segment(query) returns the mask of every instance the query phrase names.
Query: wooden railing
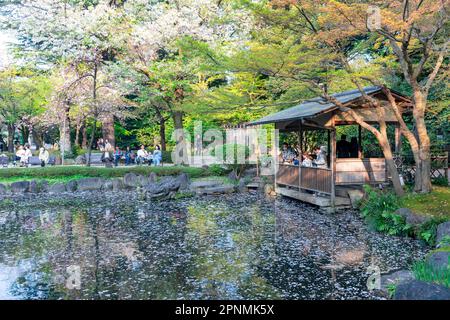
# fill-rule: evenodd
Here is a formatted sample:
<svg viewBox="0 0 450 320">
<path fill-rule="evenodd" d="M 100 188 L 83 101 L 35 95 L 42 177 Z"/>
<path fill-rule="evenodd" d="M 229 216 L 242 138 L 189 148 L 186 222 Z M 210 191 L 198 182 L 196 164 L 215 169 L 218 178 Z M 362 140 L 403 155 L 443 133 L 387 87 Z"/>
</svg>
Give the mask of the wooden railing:
<svg viewBox="0 0 450 320">
<path fill-rule="evenodd" d="M 302 189 L 305 189 L 324 193 L 331 194 L 332 175 L 332 171 L 330 169 L 326 169 L 311 167 L 301 167 L 301 179 L 300 184 Z"/>
<path fill-rule="evenodd" d="M 288 164 L 279 164 L 276 178 L 278 184 L 295 187 L 299 187 L 299 181 L 300 183 L 299 174 L 299 167 L 297 166 L 292 165 Z"/>
<path fill-rule="evenodd" d="M 382 183 L 387 180 L 386 173 L 386 166 L 385 159 L 374 158 L 358 159 L 349 158 L 347 159 L 336 159 L 336 185 L 355 184 L 369 184 Z"/>
<path fill-rule="evenodd" d="M 331 193 L 332 173 L 331 169 L 326 169 L 311 167 L 302 167 L 300 168 L 297 166 L 286 164 L 279 164 L 278 168 L 277 177 L 277 183 L 283 185 L 294 187 L 307 190 L 330 194 Z"/>
</svg>

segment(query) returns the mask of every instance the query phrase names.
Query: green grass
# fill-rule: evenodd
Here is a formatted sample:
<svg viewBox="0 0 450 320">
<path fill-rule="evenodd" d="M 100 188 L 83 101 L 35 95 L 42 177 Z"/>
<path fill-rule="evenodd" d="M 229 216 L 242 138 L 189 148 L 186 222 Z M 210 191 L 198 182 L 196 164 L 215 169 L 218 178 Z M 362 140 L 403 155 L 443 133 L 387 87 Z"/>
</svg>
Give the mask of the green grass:
<svg viewBox="0 0 450 320">
<path fill-rule="evenodd" d="M 121 177 L 130 172 L 137 174 L 147 175 L 154 171 L 158 176 L 177 175 L 181 173 L 186 173 L 192 178 L 196 178 L 208 176 L 209 172 L 207 169 L 177 166 L 159 167 L 151 167 L 147 166 L 135 167 L 122 167 L 116 168 L 94 167 L 69 166 L 65 167 L 57 166 L 56 167 L 36 168 L 16 168 L 0 169 L 0 183 L 9 183 L 17 181 L 32 180 L 46 180 L 51 183 L 60 182 L 65 182 L 71 180 L 92 177 L 110 178 Z"/>
<path fill-rule="evenodd" d="M 416 279 L 428 282 L 439 284 L 450 288 L 450 260 L 446 269 L 439 269 L 437 270 L 431 266 L 425 261 L 419 261 L 413 264 L 412 270 Z M 450 251 L 450 247 L 445 247 L 447 248 L 442 248 L 436 251 Z"/>
<path fill-rule="evenodd" d="M 414 212 L 418 214 L 427 215 L 434 218 L 446 220 L 450 220 L 450 187 L 444 186 L 433 186 L 433 191 L 428 194 L 409 194 L 400 201 L 402 206 L 410 209 Z"/>
</svg>

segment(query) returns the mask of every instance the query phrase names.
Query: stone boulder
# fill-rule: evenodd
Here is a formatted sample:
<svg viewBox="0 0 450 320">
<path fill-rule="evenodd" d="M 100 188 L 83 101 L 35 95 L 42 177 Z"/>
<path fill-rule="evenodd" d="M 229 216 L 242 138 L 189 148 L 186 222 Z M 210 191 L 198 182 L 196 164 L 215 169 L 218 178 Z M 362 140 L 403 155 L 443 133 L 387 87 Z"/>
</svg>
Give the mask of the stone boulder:
<svg viewBox="0 0 450 320">
<path fill-rule="evenodd" d="M 66 188 L 68 192 L 73 192 L 77 191 L 78 185 L 76 180 L 72 180 L 70 181 L 66 184 Z"/>
<path fill-rule="evenodd" d="M 48 181 L 44 180 L 45 181 L 41 181 L 39 187 L 39 192 L 44 193 L 48 192 L 49 186 L 49 185 Z"/>
<path fill-rule="evenodd" d="M 153 183 L 157 182 L 158 178 L 157 174 L 153 172 L 151 172 L 148 177 L 148 181 L 149 183 Z"/>
<path fill-rule="evenodd" d="M 446 269 L 450 269 L 450 251 L 438 251 L 430 253 L 427 257 L 426 260 L 429 265 L 436 270 Z"/>
<path fill-rule="evenodd" d="M 21 181 L 17 182 L 11 183 L 10 188 L 11 186 L 11 192 L 14 193 L 25 193 L 29 191 L 30 183 L 29 181 Z"/>
<path fill-rule="evenodd" d="M 443 241 L 445 237 L 449 237 L 450 239 L 450 221 L 448 221 L 438 225 L 437 229 L 436 238 L 436 242 L 438 246 L 442 241 Z"/>
<path fill-rule="evenodd" d="M 406 223 L 412 226 L 418 226 L 430 220 L 430 218 L 422 215 L 417 214 L 411 211 L 410 209 L 406 208 L 401 208 L 397 210 L 396 209 L 395 214 L 399 215 L 405 218 Z"/>
<path fill-rule="evenodd" d="M 112 191 L 114 187 L 113 185 L 113 181 L 110 179 L 106 180 L 105 180 L 102 187 L 102 190 L 108 191 Z"/>
<path fill-rule="evenodd" d="M 180 180 L 176 177 L 170 176 L 166 176 L 161 179 L 159 183 L 156 184 L 161 185 L 159 186 L 163 187 L 170 191 L 178 191 L 181 185 L 181 180 Z"/>
<path fill-rule="evenodd" d="M 128 173 L 124 175 L 123 180 L 125 187 L 130 188 L 136 188 L 141 185 L 141 176 L 139 176 L 133 173 Z"/>
<path fill-rule="evenodd" d="M 364 197 L 364 192 L 360 190 L 349 190 L 348 193 L 348 195 L 350 199 L 351 204 L 354 209 L 357 209 L 359 206 L 359 204 Z"/>
<path fill-rule="evenodd" d="M 29 189 L 28 192 L 33 193 L 38 193 L 39 191 L 39 186 L 37 182 L 38 181 L 32 180 L 34 181 L 30 181 Z"/>
<path fill-rule="evenodd" d="M 75 159 L 75 164 L 79 165 L 83 165 L 86 164 L 86 157 L 83 155 L 79 155 L 81 156 L 77 156 Z"/>
<path fill-rule="evenodd" d="M 237 187 L 237 191 L 243 193 L 248 191 L 246 179 L 242 178 L 241 178 L 238 183 Z"/>
<path fill-rule="evenodd" d="M 189 187 L 190 181 L 189 176 L 185 173 L 181 173 L 177 178 L 178 184 L 179 182 L 179 191 L 184 191 L 188 189 Z"/>
<path fill-rule="evenodd" d="M 394 296 L 394 300 L 450 300 L 450 289 L 439 285 L 418 280 L 411 280 L 399 284 L 396 288 Z"/>
<path fill-rule="evenodd" d="M 137 183 L 136 187 L 144 187 L 150 183 L 154 182 L 156 182 L 151 180 L 150 176 L 137 175 Z"/>
<path fill-rule="evenodd" d="M 104 180 L 100 178 L 85 178 L 87 179 L 82 179 L 77 181 L 78 189 L 78 191 L 84 192 L 82 191 L 88 191 L 101 190 L 103 186 Z"/>
<path fill-rule="evenodd" d="M 408 270 L 400 270 L 387 274 L 383 274 L 381 277 L 381 291 L 387 295 L 388 293 L 388 289 L 390 285 L 394 285 L 398 286 L 401 283 L 408 281 L 414 280 L 414 276 L 412 272 Z"/>
<path fill-rule="evenodd" d="M 124 189 L 124 184 L 122 179 L 120 178 L 116 178 L 118 179 L 112 179 L 112 188 L 114 192 L 120 191 Z"/>
<path fill-rule="evenodd" d="M 4 184 L 0 184 L 0 194 L 5 194 L 7 192 L 7 188 Z"/>
<path fill-rule="evenodd" d="M 67 191 L 66 186 L 64 183 L 58 183 L 50 185 L 49 184 L 48 191 L 49 193 L 53 193 L 55 194 L 62 193 Z"/>
<path fill-rule="evenodd" d="M 146 194 L 148 198 L 152 199 L 159 198 L 175 198 L 176 192 L 180 191 L 184 191 L 188 189 L 189 185 L 189 179 L 186 174 L 182 174 L 176 177 L 170 176 L 163 177 L 159 182 L 151 182 L 144 186 L 143 185 L 143 189 Z"/>
</svg>

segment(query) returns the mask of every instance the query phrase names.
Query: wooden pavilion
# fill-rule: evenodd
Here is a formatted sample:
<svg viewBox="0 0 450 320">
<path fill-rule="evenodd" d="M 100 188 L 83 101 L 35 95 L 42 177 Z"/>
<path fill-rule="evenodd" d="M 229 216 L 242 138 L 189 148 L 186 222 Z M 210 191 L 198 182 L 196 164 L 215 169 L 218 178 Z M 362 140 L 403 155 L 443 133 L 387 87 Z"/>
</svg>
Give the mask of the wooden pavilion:
<svg viewBox="0 0 450 320">
<path fill-rule="evenodd" d="M 276 154 L 275 185 L 277 193 L 283 195 L 320 206 L 332 211 L 339 207 L 347 207 L 351 205 L 349 192 L 353 190 L 360 190 L 364 184 L 383 184 L 388 182 L 385 158 L 366 158 L 361 147 L 362 133 L 361 126 L 358 126 L 358 143 L 359 149 L 357 158 L 338 158 L 336 150 L 336 127 L 344 125 L 357 125 L 355 119 L 347 112 L 342 112 L 339 107 L 320 97 L 305 101 L 301 104 L 267 116 L 248 125 L 253 126 L 273 123 L 280 133 L 285 132 L 298 132 L 300 154 L 304 154 L 302 144 L 304 132 L 310 130 L 326 130 L 328 138 L 328 159 L 327 168 L 305 167 L 298 165 L 280 163 Z M 352 90 L 331 95 L 346 106 L 352 109 L 369 124 L 378 124 L 378 115 L 373 106 L 369 105 L 359 90 Z M 401 135 L 398 122 L 392 110 L 388 105 L 388 100 L 380 87 L 374 86 L 364 88 L 365 94 L 378 99 L 385 110 L 386 124 L 395 126 L 395 152 L 399 152 L 401 147 Z M 397 92 L 390 90 L 404 113 L 411 105 L 411 100 Z"/>
</svg>

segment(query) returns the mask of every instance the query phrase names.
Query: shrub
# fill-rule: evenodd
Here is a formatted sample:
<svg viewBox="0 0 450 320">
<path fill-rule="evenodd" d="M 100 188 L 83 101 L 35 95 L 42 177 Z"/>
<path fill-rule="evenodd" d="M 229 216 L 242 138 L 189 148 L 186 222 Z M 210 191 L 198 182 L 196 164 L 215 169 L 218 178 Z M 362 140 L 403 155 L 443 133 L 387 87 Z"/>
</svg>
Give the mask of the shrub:
<svg viewBox="0 0 450 320">
<path fill-rule="evenodd" d="M 400 202 L 397 196 L 391 192 L 377 191 L 368 186 L 365 186 L 366 198 L 361 203 L 361 212 L 363 217 L 378 231 L 387 233 L 391 235 L 405 235 L 411 232 L 411 227 L 407 225 L 403 217 L 394 213 L 400 206 Z"/>
<path fill-rule="evenodd" d="M 165 163 L 172 163 L 172 153 L 169 151 L 162 151 L 162 162 Z"/>
<path fill-rule="evenodd" d="M 433 218 L 420 226 L 416 233 L 417 238 L 418 238 L 424 241 L 428 244 L 431 245 L 435 245 L 436 240 L 437 228 L 439 224 L 445 221 L 444 219 Z"/>
<path fill-rule="evenodd" d="M 441 186 L 448 186 L 449 184 L 447 177 L 438 177 L 440 178 L 436 178 L 432 180 L 432 182 L 434 185 Z"/>
<path fill-rule="evenodd" d="M 228 170 L 220 165 L 216 164 L 212 164 L 214 165 L 209 166 L 207 170 L 208 171 L 208 175 L 215 176 L 221 176 L 225 175 L 231 171 L 229 170 Z"/>
<path fill-rule="evenodd" d="M 365 185 L 366 197 L 362 202 L 360 208 L 362 216 L 378 231 L 387 233 L 391 235 L 408 235 L 424 241 L 429 245 L 435 245 L 437 228 L 438 225 L 447 220 L 442 217 L 435 217 L 422 224 L 418 227 L 414 228 L 406 223 L 405 218 L 399 215 L 395 214 L 396 210 L 401 207 L 404 200 L 400 200 L 395 194 L 389 192 L 377 191 Z"/>
<path fill-rule="evenodd" d="M 223 159 L 227 168 L 231 171 L 235 172 L 237 177 L 240 177 L 245 170 L 248 166 L 247 161 L 250 154 L 250 150 L 247 146 L 239 144 L 233 143 L 231 144 L 224 144 L 222 147 L 222 151 Z M 231 149 L 233 153 L 231 162 L 227 158 L 231 156 L 226 153 Z M 211 153 L 212 156 L 216 156 L 215 150 L 212 150 Z M 239 163 L 240 160 L 243 160 L 244 163 Z M 238 158 L 242 155 L 243 159 Z"/>
</svg>

